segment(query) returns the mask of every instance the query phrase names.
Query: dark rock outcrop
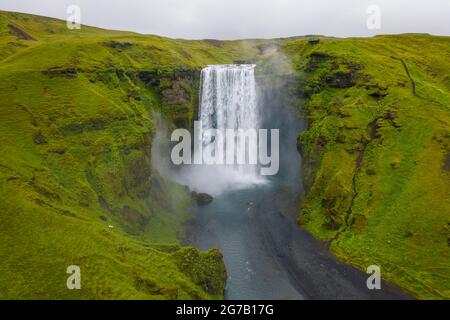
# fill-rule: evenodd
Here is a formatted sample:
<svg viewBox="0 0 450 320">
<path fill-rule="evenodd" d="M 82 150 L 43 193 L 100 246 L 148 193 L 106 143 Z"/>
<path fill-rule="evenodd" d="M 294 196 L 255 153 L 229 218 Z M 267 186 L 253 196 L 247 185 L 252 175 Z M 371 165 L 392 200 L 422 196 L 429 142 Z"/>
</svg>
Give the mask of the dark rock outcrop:
<svg viewBox="0 0 450 320">
<path fill-rule="evenodd" d="M 152 87 L 156 87 L 160 85 L 160 80 L 157 72 L 152 70 L 150 71 L 140 71 L 138 75 L 139 79 L 146 85 Z"/>
<path fill-rule="evenodd" d="M 339 72 L 341 71 L 337 72 L 333 75 L 326 78 L 326 81 L 329 86 L 335 88 L 347 88 L 351 87 L 355 85 L 353 74 L 350 72 Z"/>
<path fill-rule="evenodd" d="M 50 77 L 57 77 L 57 76 L 69 78 L 75 78 L 79 70 L 76 68 L 56 69 L 50 69 L 43 71 L 43 73 Z"/>
<path fill-rule="evenodd" d="M 104 45 L 111 48 L 121 50 L 128 49 L 134 46 L 133 45 L 133 44 L 129 42 L 123 42 L 113 41 L 109 41 L 111 42 L 106 42 Z"/>
<path fill-rule="evenodd" d="M 178 80 L 173 83 L 172 87 L 163 90 L 161 93 L 163 100 L 166 104 L 174 106 L 185 104 L 190 102 L 190 95 L 183 84 L 182 80 Z"/>
<path fill-rule="evenodd" d="M 206 193 L 199 193 L 193 192 L 193 194 L 192 194 L 196 201 L 199 206 L 204 206 L 209 204 L 213 201 L 213 197 L 210 195 Z"/>
<path fill-rule="evenodd" d="M 21 29 L 11 24 L 8 24 L 8 27 L 10 31 L 10 35 L 11 34 L 15 36 L 19 39 L 22 40 L 35 41 L 37 40 Z"/>
<path fill-rule="evenodd" d="M 33 141 L 37 144 L 47 144 L 48 142 L 45 136 L 39 131 L 40 132 L 35 133 L 33 137 Z"/>
</svg>

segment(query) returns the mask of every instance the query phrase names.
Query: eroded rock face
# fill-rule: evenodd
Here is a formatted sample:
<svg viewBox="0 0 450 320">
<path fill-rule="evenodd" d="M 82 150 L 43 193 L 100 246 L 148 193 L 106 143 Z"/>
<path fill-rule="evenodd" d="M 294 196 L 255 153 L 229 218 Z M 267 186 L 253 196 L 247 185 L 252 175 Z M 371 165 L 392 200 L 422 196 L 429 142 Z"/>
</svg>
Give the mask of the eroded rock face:
<svg viewBox="0 0 450 320">
<path fill-rule="evenodd" d="M 165 103 L 169 105 L 176 105 L 174 106 L 185 104 L 190 102 L 191 96 L 190 98 L 190 94 L 186 89 L 186 83 L 184 83 L 185 80 L 180 79 L 175 81 L 174 81 L 173 85 L 169 88 L 162 90 L 161 95 L 163 99 L 164 103 Z"/>
<path fill-rule="evenodd" d="M 196 98 L 198 91 L 198 82 L 200 74 L 200 70 L 190 69 L 176 69 L 169 72 L 165 71 L 163 72 L 156 70 L 142 70 L 131 77 L 138 86 L 141 81 L 148 88 L 155 91 L 160 97 L 162 102 L 162 113 L 178 128 L 189 128 L 192 121 L 196 104 Z M 135 94 L 131 96 L 135 99 Z"/>
<path fill-rule="evenodd" d="M 345 73 L 347 72 L 336 72 L 335 74 L 326 78 L 326 81 L 329 86 L 335 88 L 347 88 L 351 87 L 355 85 L 354 76 L 355 75 L 351 72 Z"/>
<path fill-rule="evenodd" d="M 10 35 L 11 34 L 15 36 L 19 39 L 22 40 L 35 41 L 37 40 L 23 30 L 11 24 L 8 24 L 8 27 L 10 31 Z"/>
<path fill-rule="evenodd" d="M 191 99 L 190 88 L 193 84 L 195 79 L 195 72 L 191 70 L 181 70 L 175 70 L 173 74 L 169 75 L 165 75 L 161 77 L 161 82 L 162 84 L 160 89 L 163 102 L 169 105 L 176 105 L 174 106 L 190 103 Z"/>
<path fill-rule="evenodd" d="M 140 71 L 138 75 L 139 79 L 146 85 L 152 87 L 156 87 L 160 85 L 160 80 L 158 75 L 156 71 L 147 71 L 143 70 L 145 71 Z"/>
</svg>

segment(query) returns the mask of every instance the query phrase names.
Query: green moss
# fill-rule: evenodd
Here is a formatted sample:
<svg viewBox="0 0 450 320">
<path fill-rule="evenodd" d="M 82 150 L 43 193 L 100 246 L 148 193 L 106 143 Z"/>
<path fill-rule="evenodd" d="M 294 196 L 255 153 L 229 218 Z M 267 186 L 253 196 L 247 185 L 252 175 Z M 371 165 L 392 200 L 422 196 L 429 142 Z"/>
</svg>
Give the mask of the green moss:
<svg viewBox="0 0 450 320">
<path fill-rule="evenodd" d="M 402 35 L 398 36 L 381 36 L 369 39 L 323 39 L 314 49 L 306 50 L 304 41 L 288 42 L 285 47 L 295 61 L 305 60 L 297 66 L 297 75 L 302 77 L 307 90 L 299 88 L 299 94 L 305 96 L 305 110 L 310 127 L 299 137 L 299 148 L 304 156 L 304 166 L 306 193 L 298 221 L 319 238 L 332 241 L 331 249 L 338 257 L 363 269 L 372 264 L 380 264 L 383 276 L 421 298 L 450 298 L 448 231 L 448 208 L 450 204 L 449 172 L 443 165 L 449 147 L 450 93 L 445 81 L 450 65 L 443 57 L 450 53 L 450 43 L 446 37 L 433 37 L 426 35 Z M 399 58 L 407 64 L 408 74 Z M 415 94 L 412 86 L 410 76 L 415 82 Z"/>
<path fill-rule="evenodd" d="M 218 48 L 206 42 L 187 43 L 163 38 L 84 27 L 79 31 L 70 32 L 63 21 L 27 15 L 0 12 L 0 119 L 2 123 L 0 134 L 2 157 L 0 161 L 0 202 L 1 227 L 0 297 L 6 299 L 205 299 L 222 297 L 225 281 L 222 257 L 215 251 L 199 254 L 200 264 L 181 268 L 173 256 L 184 236 L 184 223 L 190 218 L 191 194 L 186 188 L 162 178 L 152 166 L 151 151 L 155 127 L 153 112 L 160 112 L 173 122 L 191 123 L 198 81 L 190 78 L 206 63 L 231 62 L 235 54 L 232 49 Z M 66 289 L 67 266 L 80 265 L 82 276 L 82 290 Z M 9 24 L 32 36 L 33 40 L 22 39 L 11 33 Z M 168 99 L 178 100 L 187 91 L 189 98 L 180 105 Z M 205 51 L 219 51 L 210 55 L 206 61 Z M 194 271 L 203 274 L 200 278 L 192 276 Z M 172 90 L 169 99 L 164 90 Z"/>
<path fill-rule="evenodd" d="M 173 258 L 180 270 L 191 278 L 194 283 L 200 286 L 207 292 L 218 296 L 222 295 L 224 291 L 227 274 L 223 261 L 223 257 L 219 250 L 215 249 L 212 249 L 205 253 L 200 252 L 194 248 L 187 247 L 179 250 L 172 255 Z"/>
</svg>

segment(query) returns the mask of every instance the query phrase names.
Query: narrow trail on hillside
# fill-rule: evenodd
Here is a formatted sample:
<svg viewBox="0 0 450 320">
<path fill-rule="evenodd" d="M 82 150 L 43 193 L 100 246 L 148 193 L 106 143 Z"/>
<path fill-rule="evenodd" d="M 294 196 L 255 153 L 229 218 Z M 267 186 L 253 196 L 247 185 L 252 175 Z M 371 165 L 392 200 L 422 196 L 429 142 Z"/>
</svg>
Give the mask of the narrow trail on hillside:
<svg viewBox="0 0 450 320">
<path fill-rule="evenodd" d="M 411 82 L 412 90 L 413 95 L 416 95 L 416 83 L 412 76 L 408 67 L 404 59 L 391 56 L 391 58 L 397 60 L 401 62 L 410 81 Z"/>
</svg>

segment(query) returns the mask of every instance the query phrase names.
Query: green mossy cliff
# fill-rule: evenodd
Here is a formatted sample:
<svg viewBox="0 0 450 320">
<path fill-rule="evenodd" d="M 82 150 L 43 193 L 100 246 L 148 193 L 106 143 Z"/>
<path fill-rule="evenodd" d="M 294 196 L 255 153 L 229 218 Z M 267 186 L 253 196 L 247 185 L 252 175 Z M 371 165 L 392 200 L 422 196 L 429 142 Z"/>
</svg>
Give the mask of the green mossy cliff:
<svg viewBox="0 0 450 320">
<path fill-rule="evenodd" d="M 298 85 L 298 95 L 302 101 L 308 127 L 298 138 L 298 148 L 303 156 L 303 167 L 305 194 L 299 218 L 299 223 L 320 239 L 329 241 L 331 250 L 340 258 L 364 270 L 370 265 L 380 265 L 384 278 L 406 289 L 420 298 L 450 298 L 450 91 L 450 38 L 416 35 L 380 36 L 368 39 L 342 39 L 322 38 L 317 45 L 302 40 L 286 42 L 285 49 L 292 57 Z"/>
<path fill-rule="evenodd" d="M 0 12 L 0 117 L 1 123 L 0 198 L 0 298 L 15 299 L 203 299 L 222 297 L 226 276 L 221 254 L 216 249 L 203 254 L 192 248 L 181 248 L 180 241 L 183 237 L 183 223 L 189 219 L 193 200 L 188 190 L 161 177 L 152 165 L 151 149 L 155 133 L 154 112 L 164 115 L 172 126 L 185 126 L 191 123 L 196 104 L 199 69 L 208 63 L 229 63 L 234 60 L 233 49 L 227 43 L 191 42 L 83 27 L 79 30 L 68 31 L 64 21 L 22 14 Z M 66 285 L 68 265 L 77 265 L 81 267 L 82 290 L 68 290 Z"/>
</svg>

